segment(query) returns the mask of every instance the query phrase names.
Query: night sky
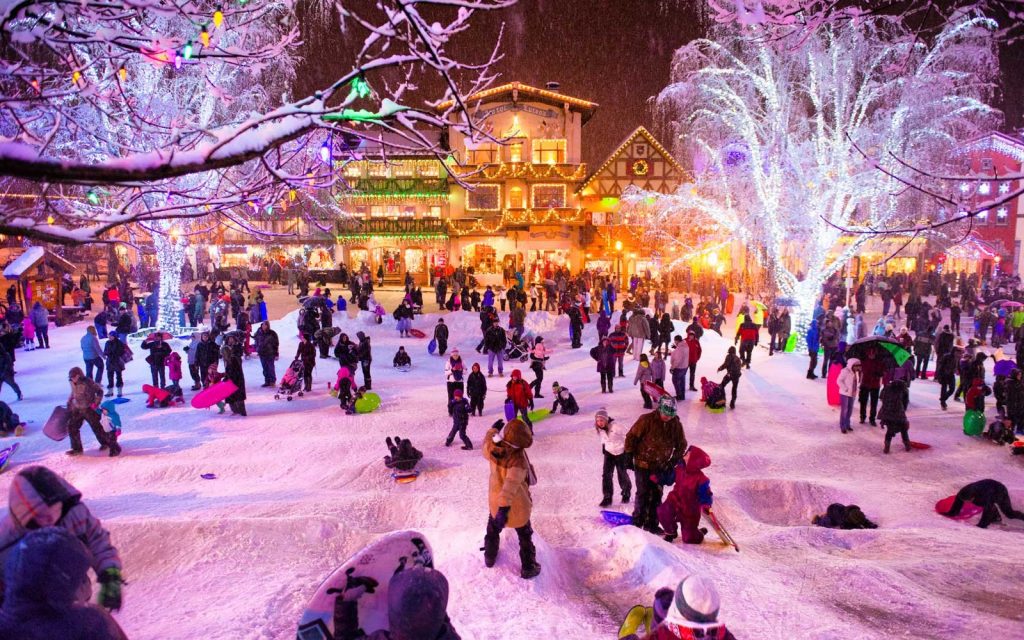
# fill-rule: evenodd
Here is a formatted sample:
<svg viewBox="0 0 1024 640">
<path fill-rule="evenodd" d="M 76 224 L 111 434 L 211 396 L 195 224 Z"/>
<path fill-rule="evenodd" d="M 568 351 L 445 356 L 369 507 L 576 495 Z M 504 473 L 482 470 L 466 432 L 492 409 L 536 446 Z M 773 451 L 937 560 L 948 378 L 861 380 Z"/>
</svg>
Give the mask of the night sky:
<svg viewBox="0 0 1024 640">
<path fill-rule="evenodd" d="M 562 93 L 599 103 L 596 114 L 583 129 L 583 158 L 594 169 L 637 125 L 645 125 L 671 149 L 671 141 L 663 138 L 648 102 L 667 84 L 673 51 L 704 33 L 701 11 L 704 0 L 520 0 L 511 9 L 495 12 L 482 12 L 473 17 L 472 38 L 460 41 L 467 58 L 477 61 L 494 42 L 504 22 L 503 59 L 497 66 L 500 76 L 496 83 L 519 81 L 542 88 L 547 81 L 560 81 Z M 329 83 L 342 69 L 330 62 L 351 60 L 337 34 L 311 33 L 304 29 L 306 64 L 301 68 L 295 89 L 297 96 Z M 1020 80 L 1024 62 L 1024 41 L 1003 52 L 1001 65 L 1006 79 L 995 103 L 1007 113 L 1007 132 L 1024 125 L 1024 84 Z"/>
</svg>

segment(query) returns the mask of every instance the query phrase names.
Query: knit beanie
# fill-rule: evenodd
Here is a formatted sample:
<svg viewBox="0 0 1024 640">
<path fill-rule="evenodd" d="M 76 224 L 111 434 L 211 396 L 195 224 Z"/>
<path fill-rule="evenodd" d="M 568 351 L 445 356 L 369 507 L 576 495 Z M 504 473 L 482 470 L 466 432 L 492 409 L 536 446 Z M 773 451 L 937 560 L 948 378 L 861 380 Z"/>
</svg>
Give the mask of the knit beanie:
<svg viewBox="0 0 1024 640">
<path fill-rule="evenodd" d="M 706 625 L 717 625 L 717 618 L 720 605 L 720 599 L 716 589 L 710 580 L 698 575 L 690 575 L 683 579 L 676 589 L 672 604 L 667 613 L 666 622 L 689 628 L 700 628 Z"/>
</svg>

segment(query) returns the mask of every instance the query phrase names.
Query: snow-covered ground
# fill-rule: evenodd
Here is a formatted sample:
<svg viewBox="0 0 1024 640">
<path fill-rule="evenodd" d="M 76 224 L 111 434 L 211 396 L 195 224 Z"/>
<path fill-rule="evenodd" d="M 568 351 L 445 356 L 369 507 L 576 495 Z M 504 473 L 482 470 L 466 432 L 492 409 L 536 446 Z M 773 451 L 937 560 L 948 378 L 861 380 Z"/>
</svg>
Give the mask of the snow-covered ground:
<svg viewBox="0 0 1024 640">
<path fill-rule="evenodd" d="M 836 410 L 826 405 L 824 381 L 805 381 L 806 359 L 756 350 L 753 369 L 743 373 L 737 410 L 711 415 L 691 393 L 679 409 L 688 440 L 708 451 L 717 513 L 743 549 L 738 554 L 711 534 L 703 546 L 672 545 L 630 527 L 610 528 L 599 518 L 601 452 L 591 421 L 594 410 L 605 405 L 616 420 L 631 424 L 643 411 L 631 364 L 613 396 L 601 395 L 589 352 L 595 329 L 588 325 L 584 350 L 568 348 L 566 320 L 533 313 L 528 323 L 557 348 L 545 377 L 545 396 L 554 380 L 571 388 L 581 406 L 580 415 L 551 417 L 539 423 L 531 457 L 539 474 L 533 520 L 543 573 L 533 581 L 521 581 L 514 533 L 505 531 L 499 564 L 487 571 L 480 550 L 486 517 L 487 464 L 480 454 L 442 446 L 450 424 L 446 414 L 442 358 L 426 355 L 426 340 L 398 339 L 390 318 L 381 326 L 343 318 L 343 331 L 365 330 L 374 338 L 374 388 L 384 400 L 375 414 L 347 417 L 324 390 L 338 370 L 334 360 L 318 360 L 313 395 L 286 404 L 261 385 L 258 360 L 247 361 L 248 419 L 185 408 L 146 410 L 140 388 L 150 377 L 141 355 L 128 368 L 122 457 L 102 456 L 86 428 L 86 457 L 72 458 L 38 432 L 53 406 L 66 398 L 66 370 L 80 363 L 78 341 L 85 324 L 50 331 L 54 350 L 18 353 L 17 371 L 28 400 L 11 406 L 32 424 L 15 461 L 0 478 L 2 496 L 17 466 L 42 462 L 69 478 L 111 530 L 125 562 L 126 598 L 118 619 L 132 639 L 281 639 L 294 637 L 296 621 L 320 581 L 355 551 L 382 533 L 409 527 L 425 532 L 452 586 L 449 614 L 464 639 L 611 638 L 630 605 L 650 602 L 654 590 L 696 570 L 713 577 L 722 595 L 722 617 L 739 638 L 790 639 L 1021 637 L 1024 626 L 1024 587 L 1018 550 L 1024 539 L 1022 522 L 983 529 L 937 516 L 932 505 L 968 482 L 990 476 L 1007 484 L 1016 505 L 1024 505 L 1024 459 L 961 433 L 962 404 L 939 410 L 936 383 L 916 382 L 911 389 L 911 438 L 934 446 L 932 450 L 882 454 L 882 431 L 856 424 L 853 434 L 839 435 Z M 396 486 L 382 463 L 385 435 L 409 436 L 425 455 L 418 482 Z M 811 517 L 834 502 L 857 503 L 881 528 L 870 531 L 836 531 L 812 527 Z M 448 314 L 453 340 L 469 363 L 485 361 L 472 350 L 480 337 L 476 314 Z M 476 443 L 501 412 L 505 379 L 491 378 L 486 414 L 471 421 L 470 434 Z M 706 333 L 698 375 L 710 375 L 723 359 L 728 342 Z M 283 341 L 279 375 L 291 359 L 297 341 L 293 315 L 274 324 Z M 411 352 L 414 365 L 410 373 L 395 372 L 389 364 L 399 342 Z M 414 324 L 428 332 L 436 319 L 426 315 Z"/>
</svg>

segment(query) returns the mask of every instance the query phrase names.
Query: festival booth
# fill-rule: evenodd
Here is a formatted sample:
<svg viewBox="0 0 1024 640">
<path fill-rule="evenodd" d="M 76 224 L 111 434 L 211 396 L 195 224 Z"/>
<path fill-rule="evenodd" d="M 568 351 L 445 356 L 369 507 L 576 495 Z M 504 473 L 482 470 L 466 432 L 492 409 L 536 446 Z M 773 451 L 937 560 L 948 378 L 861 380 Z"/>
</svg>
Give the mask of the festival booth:
<svg viewBox="0 0 1024 640">
<path fill-rule="evenodd" d="M 58 327 L 81 318 L 85 311 L 79 306 L 64 306 L 61 294 L 61 281 L 64 274 L 75 274 L 76 266 L 38 245 L 27 249 L 4 269 L 3 275 L 6 280 L 13 281 L 16 287 L 16 298 L 27 314 L 34 302 L 40 301 Z"/>
</svg>

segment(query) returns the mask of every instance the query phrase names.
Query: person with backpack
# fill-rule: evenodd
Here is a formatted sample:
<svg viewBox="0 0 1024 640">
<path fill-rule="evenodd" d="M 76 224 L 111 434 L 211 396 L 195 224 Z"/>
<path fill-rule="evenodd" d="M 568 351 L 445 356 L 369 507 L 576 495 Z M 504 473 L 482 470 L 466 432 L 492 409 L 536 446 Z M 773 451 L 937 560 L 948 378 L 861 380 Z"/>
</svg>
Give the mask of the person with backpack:
<svg viewBox="0 0 1024 640">
<path fill-rule="evenodd" d="M 727 384 L 732 383 L 730 409 L 735 409 L 735 404 L 737 396 L 737 389 L 738 381 L 742 374 L 742 361 L 736 354 L 736 350 L 735 346 L 730 346 L 723 364 L 716 371 L 720 371 L 726 370 L 726 375 L 720 384 L 723 390 Z"/>
<path fill-rule="evenodd" d="M 515 529 L 518 536 L 522 579 L 532 579 L 541 573 L 541 566 L 536 560 L 536 549 L 532 539 L 533 531 L 530 520 L 532 512 L 532 499 L 529 488 L 537 482 L 535 473 L 526 452 L 533 442 L 532 434 L 524 422 L 516 418 L 506 423 L 499 419 L 484 436 L 483 454 L 489 463 L 490 470 L 488 500 L 488 520 L 484 544 L 484 563 L 489 569 L 495 565 L 499 549 L 501 531 L 507 527 Z"/>
<path fill-rule="evenodd" d="M 443 318 L 439 318 L 435 327 L 433 334 L 433 338 L 436 344 L 436 350 L 439 356 L 444 356 L 448 347 L 449 329 L 445 323 Z"/>
<path fill-rule="evenodd" d="M 823 353 L 821 373 L 821 378 L 827 378 L 828 369 L 836 357 L 838 346 L 840 339 L 840 334 L 835 322 L 832 320 L 837 320 L 830 311 L 826 316 L 823 324 L 820 328 L 819 338 Z"/>
<path fill-rule="evenodd" d="M 102 450 L 109 450 L 109 456 L 114 457 L 120 454 L 122 449 L 116 440 L 116 432 L 106 432 L 103 428 L 99 414 L 96 409 L 103 397 L 102 387 L 86 376 L 79 367 L 72 367 L 69 372 L 68 379 L 72 388 L 66 403 L 67 415 L 67 425 L 71 448 L 66 454 L 74 456 L 81 455 L 84 451 L 80 433 L 83 422 L 87 422 Z"/>
<path fill-rule="evenodd" d="M 106 360 L 107 378 L 108 383 L 106 397 L 114 396 L 114 387 L 116 381 L 117 397 L 122 397 L 123 383 L 123 373 L 126 363 L 126 358 L 130 358 L 130 348 L 120 340 L 119 334 L 115 332 L 110 334 L 104 348 L 104 356 Z"/>
</svg>

